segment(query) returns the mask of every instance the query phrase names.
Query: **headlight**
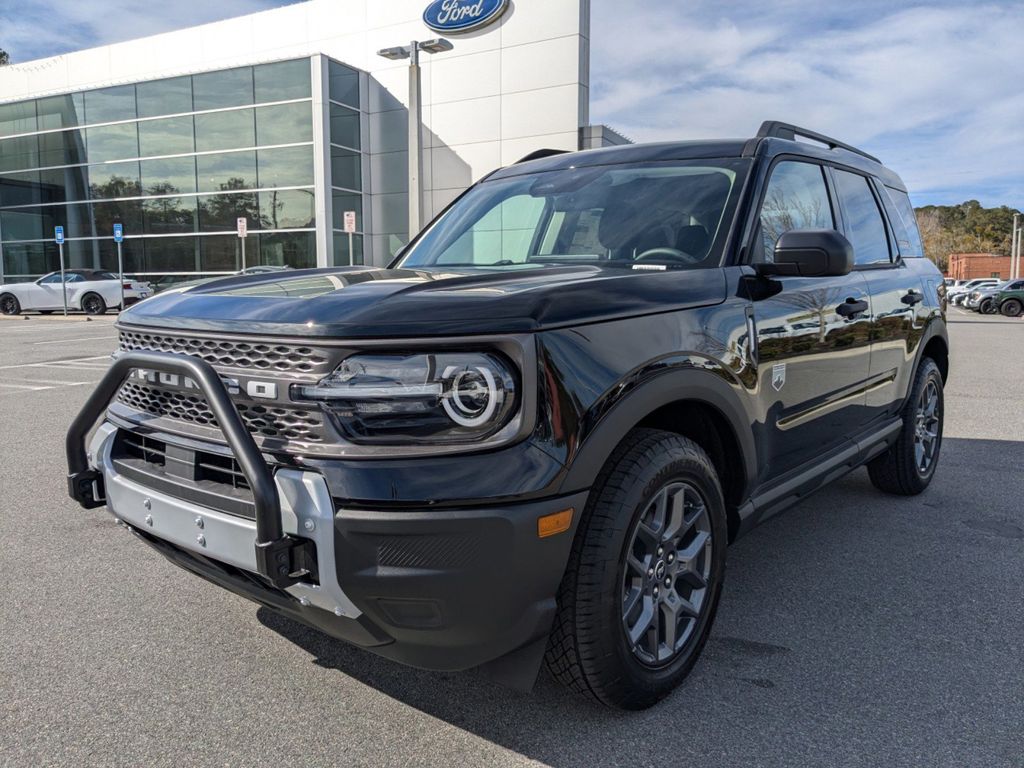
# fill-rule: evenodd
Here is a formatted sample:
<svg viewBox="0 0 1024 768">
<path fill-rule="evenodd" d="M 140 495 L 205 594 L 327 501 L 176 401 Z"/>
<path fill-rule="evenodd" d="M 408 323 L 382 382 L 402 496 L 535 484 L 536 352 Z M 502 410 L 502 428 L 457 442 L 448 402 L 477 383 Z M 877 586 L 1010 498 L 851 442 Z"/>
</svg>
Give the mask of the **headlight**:
<svg viewBox="0 0 1024 768">
<path fill-rule="evenodd" d="M 349 439 L 357 443 L 393 444 L 474 442 L 493 436 L 512 422 L 517 410 L 515 378 L 510 364 L 497 354 L 452 352 L 436 354 L 363 354 L 349 357 L 330 375 L 315 385 L 293 385 L 293 397 L 322 402 Z"/>
</svg>

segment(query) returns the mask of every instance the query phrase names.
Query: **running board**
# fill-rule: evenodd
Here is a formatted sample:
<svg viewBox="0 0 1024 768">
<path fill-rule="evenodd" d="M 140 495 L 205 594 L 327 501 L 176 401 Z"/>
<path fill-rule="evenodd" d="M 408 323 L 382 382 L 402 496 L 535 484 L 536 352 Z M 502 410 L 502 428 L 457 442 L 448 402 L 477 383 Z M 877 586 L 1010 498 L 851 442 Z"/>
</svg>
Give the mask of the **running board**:
<svg viewBox="0 0 1024 768">
<path fill-rule="evenodd" d="M 885 451 L 895 442 L 903 425 L 902 419 L 897 418 L 874 432 L 853 441 L 824 460 L 775 485 L 755 493 L 751 499 L 741 510 L 742 519 L 737 538 L 747 533 L 759 524 L 799 502 L 822 487 L 858 468 Z"/>
</svg>

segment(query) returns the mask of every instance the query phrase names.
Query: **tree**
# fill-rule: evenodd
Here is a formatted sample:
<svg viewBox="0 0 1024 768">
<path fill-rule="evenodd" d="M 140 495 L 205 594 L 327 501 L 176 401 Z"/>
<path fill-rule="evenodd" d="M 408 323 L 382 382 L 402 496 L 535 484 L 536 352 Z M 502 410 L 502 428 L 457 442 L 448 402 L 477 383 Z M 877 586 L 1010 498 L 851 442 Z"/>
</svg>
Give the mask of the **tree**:
<svg viewBox="0 0 1024 768">
<path fill-rule="evenodd" d="M 2 49 L 0 49 L 0 66 L 6 65 L 11 63 L 10 61 L 10 57 L 8 53 Z"/>
</svg>

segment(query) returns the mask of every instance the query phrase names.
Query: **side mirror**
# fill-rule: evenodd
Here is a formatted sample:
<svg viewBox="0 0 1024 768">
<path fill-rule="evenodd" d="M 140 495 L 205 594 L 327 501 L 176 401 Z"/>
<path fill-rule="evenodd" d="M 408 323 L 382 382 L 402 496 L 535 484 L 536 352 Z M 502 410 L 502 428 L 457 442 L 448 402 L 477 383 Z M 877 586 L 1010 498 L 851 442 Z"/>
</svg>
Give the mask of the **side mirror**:
<svg viewBox="0 0 1024 768">
<path fill-rule="evenodd" d="M 773 262 L 756 264 L 755 268 L 760 275 L 816 277 L 843 276 L 850 273 L 854 265 L 854 250 L 852 244 L 840 233 L 833 229 L 805 229 L 787 231 L 780 236 L 775 246 Z"/>
</svg>

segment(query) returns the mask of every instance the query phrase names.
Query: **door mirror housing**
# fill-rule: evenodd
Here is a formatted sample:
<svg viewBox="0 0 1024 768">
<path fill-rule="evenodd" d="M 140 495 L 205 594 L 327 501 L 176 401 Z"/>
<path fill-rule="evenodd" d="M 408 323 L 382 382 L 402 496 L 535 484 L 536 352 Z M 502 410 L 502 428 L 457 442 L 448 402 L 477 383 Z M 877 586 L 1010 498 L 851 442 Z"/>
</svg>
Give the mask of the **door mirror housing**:
<svg viewBox="0 0 1024 768">
<path fill-rule="evenodd" d="M 754 265 L 759 275 L 772 276 L 830 277 L 847 275 L 852 271 L 855 263 L 853 246 L 845 236 L 833 229 L 804 229 L 787 231 L 780 236 L 775 246 L 773 262 Z"/>
</svg>

